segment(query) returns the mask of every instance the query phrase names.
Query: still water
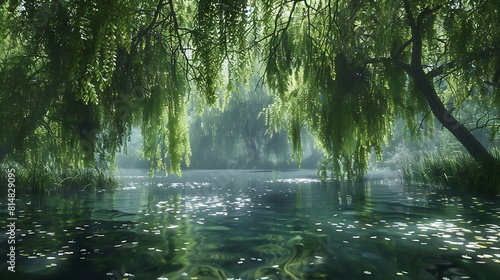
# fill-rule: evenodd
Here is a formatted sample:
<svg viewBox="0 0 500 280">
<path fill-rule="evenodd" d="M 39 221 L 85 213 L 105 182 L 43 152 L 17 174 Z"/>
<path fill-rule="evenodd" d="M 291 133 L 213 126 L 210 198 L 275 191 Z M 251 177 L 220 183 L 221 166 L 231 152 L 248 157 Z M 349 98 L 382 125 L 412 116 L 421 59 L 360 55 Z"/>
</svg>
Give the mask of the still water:
<svg viewBox="0 0 500 280">
<path fill-rule="evenodd" d="M 285 172 L 245 171 L 187 171 L 181 179 L 175 176 L 150 179 L 143 176 L 122 176 L 122 187 L 114 193 L 98 192 L 90 194 L 76 194 L 64 197 L 54 196 L 41 198 L 23 197 L 17 202 L 16 259 L 16 273 L 7 272 L 7 261 L 1 261 L 0 279 L 171 279 L 412 279 L 496 279 L 500 273 L 500 204 L 498 199 L 487 199 L 432 187 L 404 184 L 393 174 L 370 176 L 360 184 L 317 181 L 314 170 Z M 0 260 L 6 260 L 8 252 L 7 234 L 1 234 Z M 6 200 L 2 199 L 0 222 L 3 232 L 7 232 Z"/>
</svg>

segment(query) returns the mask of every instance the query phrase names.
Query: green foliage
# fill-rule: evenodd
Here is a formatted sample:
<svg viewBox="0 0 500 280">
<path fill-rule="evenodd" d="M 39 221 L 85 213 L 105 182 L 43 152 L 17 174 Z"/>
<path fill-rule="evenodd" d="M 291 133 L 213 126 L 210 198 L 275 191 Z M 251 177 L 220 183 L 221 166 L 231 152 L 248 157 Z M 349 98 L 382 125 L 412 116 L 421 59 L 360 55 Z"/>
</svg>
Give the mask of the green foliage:
<svg viewBox="0 0 500 280">
<path fill-rule="evenodd" d="M 276 56 L 288 57 L 294 61 L 285 64 L 301 65 L 297 71 L 290 72 L 283 69 L 277 70 L 283 75 L 291 73 L 285 76 L 287 88 L 275 83 L 274 88 L 282 98 L 269 114 L 271 122 L 286 122 L 296 154 L 300 158 L 300 128 L 305 125 L 317 133 L 318 143 L 328 156 L 324 166 L 333 171 L 335 177 L 344 176 L 351 178 L 367 171 L 366 160 L 373 147 L 380 155 L 382 142 L 389 136 L 394 106 L 384 93 L 382 87 L 375 83 L 376 73 L 371 66 L 363 64 L 367 59 L 361 50 L 346 49 L 348 42 L 343 41 L 348 38 L 344 34 L 360 32 L 348 26 L 342 29 L 333 28 L 334 23 L 332 17 L 333 7 L 321 9 L 319 7 L 313 12 L 309 11 L 308 16 L 290 24 L 286 32 L 290 33 L 289 37 L 300 39 L 276 49 Z M 332 21 L 325 24 L 325 18 Z M 316 38 L 325 38 L 328 42 Z M 289 36 L 283 36 L 284 41 Z M 298 55 L 293 55 L 294 50 Z M 272 77 L 277 80 L 282 78 Z"/>
<path fill-rule="evenodd" d="M 152 172 L 161 169 L 180 173 L 180 163 L 184 160 L 187 165 L 190 152 L 187 128 L 185 103 L 191 92 L 190 80 L 197 80 L 207 97 L 209 103 L 216 99 L 212 83 L 204 81 L 200 77 L 213 77 L 219 68 L 213 68 L 214 62 L 221 61 L 223 54 L 205 61 L 195 52 L 190 51 L 195 45 L 193 25 L 196 24 L 191 12 L 195 9 L 194 2 L 185 7 L 182 2 L 124 1 L 31 1 L 18 8 L 8 11 L 3 4 L 1 17 L 9 19 L 0 32 L 7 34 L 0 47 L 0 57 L 4 62 L 0 71 L 3 130 L 0 135 L 3 161 L 6 153 L 9 159 L 27 165 L 35 163 L 54 163 L 62 169 L 69 167 L 82 168 L 93 164 L 96 158 L 113 162 L 115 153 L 122 148 L 133 126 L 141 126 L 144 137 L 144 154 L 152 163 Z M 19 5 L 12 1 L 9 7 Z"/>
<path fill-rule="evenodd" d="M 456 152 L 453 154 L 437 154 L 425 153 L 420 156 L 411 158 L 407 160 L 407 164 L 403 167 L 403 175 L 406 180 L 411 180 L 424 183 L 442 185 L 446 187 L 459 188 L 478 193 L 494 196 L 500 195 L 500 175 L 498 171 L 500 167 L 500 154 L 498 150 L 494 150 L 493 153 L 496 158 L 496 162 L 484 163 L 479 163 L 469 156 L 461 152 Z"/>
<path fill-rule="evenodd" d="M 37 163 L 29 165 L 21 165 L 14 163 L 2 163 L 0 166 L 3 170 L 11 169 L 15 169 L 15 179 L 16 193 L 19 195 L 41 195 L 50 194 L 55 192 L 60 193 L 73 193 L 76 191 L 112 191 L 118 186 L 118 182 L 115 176 L 111 175 L 108 170 L 95 166 L 82 169 L 67 169 L 62 172 L 52 169 L 51 165 Z M 7 173 L 3 172 L 0 176 L 2 180 L 7 181 Z M 6 191 L 4 188 L 2 191 Z"/>
<path fill-rule="evenodd" d="M 268 112 L 270 122 L 275 127 L 288 128 L 296 153 L 300 156 L 300 139 L 295 132 L 304 125 L 316 133 L 318 142 L 327 157 L 319 172 L 325 177 L 330 170 L 333 177 L 355 178 L 367 171 L 367 159 L 373 150 L 379 159 L 382 154 L 382 146 L 391 140 L 395 120 L 401 118 L 405 120 L 407 127 L 418 133 L 413 127 L 424 128 L 425 135 L 432 135 L 434 123 L 422 86 L 410 77 L 409 67 L 417 54 L 428 79 L 434 79 L 436 86 L 446 84 L 447 88 L 441 87 L 440 97 L 443 104 L 453 104 L 458 110 L 464 101 L 472 96 L 483 101 L 482 108 L 487 110 L 498 98 L 498 91 L 485 86 L 485 81 L 499 79 L 492 76 L 500 53 L 498 46 L 499 31 L 493 29 L 498 23 L 500 10 L 495 1 L 470 2 L 416 1 L 398 1 L 366 2 L 338 1 L 325 3 L 320 1 L 293 2 L 292 8 L 276 9 L 270 18 L 275 18 L 274 22 L 267 20 L 270 37 L 266 45 L 270 47 L 267 72 L 268 84 L 281 99 Z M 415 22 L 422 37 L 422 54 L 415 48 L 411 20 Z M 482 18 L 482 12 L 487 13 L 486 17 Z"/>
<path fill-rule="evenodd" d="M 290 162 L 290 146 L 287 142 L 286 132 L 272 133 L 266 123 L 262 110 L 273 103 L 273 99 L 262 86 L 257 86 L 259 76 L 255 75 L 250 81 L 250 85 L 241 85 L 237 87 L 229 100 L 216 107 L 205 107 L 202 114 L 192 119 L 190 129 L 191 144 L 193 148 L 193 155 L 192 160 L 194 168 L 271 168 L 277 165 L 284 167 Z M 196 104 L 194 100 L 192 105 Z"/>
<path fill-rule="evenodd" d="M 408 128 L 419 127 L 431 136 L 434 119 L 429 113 L 427 81 L 438 92 L 438 99 L 457 116 L 472 98 L 485 111 L 500 106 L 499 84 L 500 80 L 500 9 L 498 1 L 389 0 L 377 1 L 242 1 L 167 0 L 151 1 L 125 0 L 85 1 L 39 0 L 22 2 L 11 0 L 0 3 L 0 116 L 2 123 L 0 134 L 0 159 L 15 161 L 22 164 L 49 163 L 61 169 L 90 167 L 97 160 L 113 162 L 115 153 L 121 150 L 133 127 L 139 126 L 144 137 L 143 154 L 152 164 L 152 172 L 160 170 L 180 173 L 181 162 L 189 163 L 190 150 L 188 128 L 189 115 L 195 114 L 185 105 L 190 100 L 204 100 L 207 105 L 240 106 L 238 102 L 231 104 L 229 100 L 254 73 L 264 73 L 261 80 L 278 99 L 264 110 L 265 123 L 274 132 L 287 130 L 293 148 L 293 157 L 300 160 L 303 151 L 301 133 L 304 129 L 315 134 L 317 144 L 327 156 L 321 172 L 336 177 L 352 178 L 366 173 L 368 156 L 374 151 L 380 159 L 383 147 L 392 139 L 395 119 L 403 118 Z M 498 118 L 490 117 L 486 125 L 498 132 Z M 425 74 L 423 80 L 415 80 L 417 70 Z"/>
</svg>

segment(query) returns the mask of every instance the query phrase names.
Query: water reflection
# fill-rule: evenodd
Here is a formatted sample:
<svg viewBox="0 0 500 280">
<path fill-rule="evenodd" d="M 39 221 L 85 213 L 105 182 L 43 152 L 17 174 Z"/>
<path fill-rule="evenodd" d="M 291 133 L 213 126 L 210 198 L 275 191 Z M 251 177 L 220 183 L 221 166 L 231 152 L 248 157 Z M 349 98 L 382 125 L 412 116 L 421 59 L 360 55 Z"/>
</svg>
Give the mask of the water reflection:
<svg viewBox="0 0 500 280">
<path fill-rule="evenodd" d="M 127 178 L 123 183 L 123 188 L 114 194 L 104 193 L 71 197 L 52 197 L 37 202 L 27 196 L 19 201 L 17 278 L 6 272 L 6 264 L 2 263 L 0 277 L 11 279 L 155 279 L 425 279 L 492 279 L 500 270 L 500 247 L 497 242 L 500 235 L 498 202 L 422 186 L 407 186 L 394 179 L 372 180 L 361 183 L 320 182 L 314 178 L 314 172 L 288 173 L 226 171 L 222 174 L 215 172 L 189 172 L 181 179 L 173 177 L 150 179 L 142 177 Z M 2 255 L 6 255 L 6 239 L 2 237 Z M 2 206 L 2 227 L 6 225 L 6 214 Z"/>
</svg>

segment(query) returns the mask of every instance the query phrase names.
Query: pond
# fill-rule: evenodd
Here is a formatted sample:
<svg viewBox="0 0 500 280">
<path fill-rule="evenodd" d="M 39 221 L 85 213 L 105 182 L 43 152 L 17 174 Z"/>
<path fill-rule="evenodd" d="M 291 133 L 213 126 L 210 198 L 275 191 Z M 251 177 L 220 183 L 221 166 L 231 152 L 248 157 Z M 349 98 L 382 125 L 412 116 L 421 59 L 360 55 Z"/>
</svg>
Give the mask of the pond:
<svg viewBox="0 0 500 280">
<path fill-rule="evenodd" d="M 152 178 L 141 176 L 122 176 L 122 187 L 112 194 L 101 191 L 90 194 L 78 193 L 70 196 L 22 197 L 17 201 L 16 244 L 16 273 L 9 272 L 6 260 L 0 264 L 0 279 L 253 279 L 495 279 L 500 273 L 500 204 L 498 199 L 488 199 L 433 187 L 405 184 L 394 174 L 371 174 L 362 183 L 319 182 L 315 170 L 273 171 L 216 170 L 212 171 L 185 171 L 182 179 L 175 176 Z M 2 198 L 0 208 L 2 232 L 8 231 L 6 198 Z M 2 261 L 9 255 L 7 234 L 0 236 Z"/>
</svg>

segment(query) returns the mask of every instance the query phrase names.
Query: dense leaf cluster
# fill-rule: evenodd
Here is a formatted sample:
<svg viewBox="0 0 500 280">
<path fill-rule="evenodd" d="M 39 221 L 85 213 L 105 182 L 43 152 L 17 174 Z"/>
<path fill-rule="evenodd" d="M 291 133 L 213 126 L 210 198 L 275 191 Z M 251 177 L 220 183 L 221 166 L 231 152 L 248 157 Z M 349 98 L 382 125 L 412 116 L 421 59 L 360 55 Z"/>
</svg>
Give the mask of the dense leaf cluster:
<svg viewBox="0 0 500 280">
<path fill-rule="evenodd" d="M 0 160 L 9 159 L 23 163 L 44 161 L 57 168 L 86 165 L 95 161 L 98 154 L 101 162 L 113 161 L 115 153 L 123 147 L 133 127 L 140 126 L 144 137 L 143 154 L 152 162 L 153 169 L 180 172 L 180 161 L 189 162 L 188 116 L 196 113 L 187 109 L 186 103 L 194 96 L 200 96 L 212 106 L 224 92 L 232 93 L 254 73 L 264 72 L 262 81 L 279 98 L 266 109 L 266 122 L 274 130 L 287 129 L 297 158 L 301 153 L 300 131 L 305 127 L 316 134 L 318 144 L 327 156 L 322 172 L 333 171 L 333 175 L 352 177 L 367 171 L 367 158 L 373 150 L 380 156 L 384 145 L 391 137 L 395 119 L 403 118 L 409 127 L 417 125 L 430 108 L 447 129 L 464 128 L 451 114 L 453 108 L 458 110 L 464 101 L 472 99 L 486 109 L 499 106 L 500 64 L 500 5 L 498 1 L 432 0 L 333 1 L 311 0 L 293 1 L 235 0 L 158 0 L 154 1 L 120 0 L 85 1 L 41 0 L 25 1 L 0 1 L 0 117 L 2 124 L 0 135 Z M 483 120 L 494 132 L 498 130 L 498 116 Z M 462 129 L 453 134 L 463 143 L 468 141 L 467 131 Z M 480 156 L 485 153 L 472 145 L 466 148 Z"/>
</svg>

